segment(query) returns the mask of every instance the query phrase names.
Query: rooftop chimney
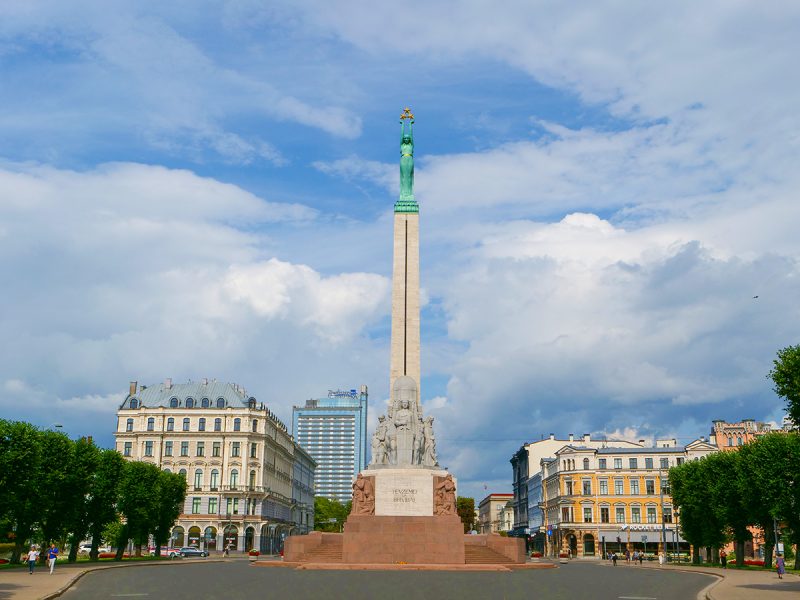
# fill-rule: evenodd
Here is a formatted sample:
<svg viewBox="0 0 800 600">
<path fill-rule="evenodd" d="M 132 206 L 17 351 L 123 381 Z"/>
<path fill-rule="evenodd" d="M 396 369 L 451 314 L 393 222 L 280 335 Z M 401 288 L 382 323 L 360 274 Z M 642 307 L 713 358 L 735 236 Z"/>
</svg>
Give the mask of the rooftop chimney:
<svg viewBox="0 0 800 600">
<path fill-rule="evenodd" d="M 132 396 L 136 394 L 137 390 L 137 381 L 132 381 L 130 382 L 129 395 L 131 395 Z"/>
<path fill-rule="evenodd" d="M 165 389 L 169 390 L 172 386 L 172 379 L 170 378 L 166 378 L 164 384 Z"/>
<path fill-rule="evenodd" d="M 573 442 L 574 441 L 574 437 L 573 433 L 570 433 L 568 437 L 569 438 L 569 442 Z"/>
<path fill-rule="evenodd" d="M 583 435 L 583 439 L 584 443 L 588 443 L 591 441 L 590 434 L 586 433 L 584 434 Z"/>
<path fill-rule="evenodd" d="M 646 441 L 645 439 L 639 439 L 638 442 L 641 446 L 644 446 Z"/>
<path fill-rule="evenodd" d="M 203 378 L 202 381 L 202 385 L 207 386 L 208 384 L 208 378 Z"/>
<path fill-rule="evenodd" d="M 555 440 L 555 436 L 554 433 L 550 433 L 549 435 L 549 439 L 551 440 Z"/>
</svg>

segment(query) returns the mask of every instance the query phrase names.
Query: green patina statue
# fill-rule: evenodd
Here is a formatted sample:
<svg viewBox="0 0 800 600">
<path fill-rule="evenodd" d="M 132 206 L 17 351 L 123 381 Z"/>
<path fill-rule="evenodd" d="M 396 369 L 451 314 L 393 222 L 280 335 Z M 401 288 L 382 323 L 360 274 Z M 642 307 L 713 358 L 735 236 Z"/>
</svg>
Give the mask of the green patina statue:
<svg viewBox="0 0 800 600">
<path fill-rule="evenodd" d="M 417 213 L 419 209 L 413 195 L 414 171 L 413 146 L 413 129 L 414 117 L 409 108 L 405 108 L 400 118 L 401 130 L 401 143 L 400 148 L 401 152 L 400 165 L 400 194 L 398 202 L 395 205 L 395 212 L 410 212 Z"/>
</svg>

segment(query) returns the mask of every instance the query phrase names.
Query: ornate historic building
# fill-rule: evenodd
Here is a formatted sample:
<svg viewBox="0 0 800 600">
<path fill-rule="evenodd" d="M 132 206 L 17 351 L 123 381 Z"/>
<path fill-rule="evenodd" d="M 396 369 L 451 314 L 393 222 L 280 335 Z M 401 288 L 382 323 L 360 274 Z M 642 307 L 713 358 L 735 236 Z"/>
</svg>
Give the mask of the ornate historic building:
<svg viewBox="0 0 800 600">
<path fill-rule="evenodd" d="M 478 509 L 478 532 L 482 534 L 496 533 L 510 529 L 512 512 L 507 505 L 513 500 L 513 494 L 507 493 L 491 493 L 479 502 Z"/>
<path fill-rule="evenodd" d="M 548 555 L 555 555 L 559 552 L 569 552 L 573 556 L 601 556 L 602 552 L 643 550 L 654 553 L 663 550 L 662 540 L 667 542 L 666 552 L 679 546 L 685 551 L 689 548 L 679 535 L 676 518 L 666 486 L 669 468 L 717 451 L 715 446 L 701 439 L 681 447 L 673 440 L 658 440 L 654 447 L 610 447 L 592 448 L 580 443 L 565 446 L 556 452 L 554 457 L 542 460 L 542 494 L 543 526 L 547 534 L 546 550 Z"/>
<path fill-rule="evenodd" d="M 243 552 L 254 548 L 266 553 L 279 551 L 286 536 L 313 530 L 313 485 L 315 461 L 295 444 L 285 425 L 262 403 L 235 384 L 205 380 L 174 385 L 168 378 L 163 384 L 138 388 L 136 382 L 131 383 L 129 393 L 118 412 L 116 447 L 126 459 L 150 462 L 162 469 L 182 474 L 187 478 L 188 489 L 184 508 L 173 529 L 171 546 L 193 545 L 213 551 L 229 547 Z"/>
</svg>

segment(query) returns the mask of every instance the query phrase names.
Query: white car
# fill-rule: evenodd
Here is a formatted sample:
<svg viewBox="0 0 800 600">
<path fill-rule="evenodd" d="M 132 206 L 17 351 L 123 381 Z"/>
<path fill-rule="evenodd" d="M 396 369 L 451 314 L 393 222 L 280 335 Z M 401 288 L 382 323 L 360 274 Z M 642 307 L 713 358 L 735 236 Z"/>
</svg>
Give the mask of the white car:
<svg viewBox="0 0 800 600">
<path fill-rule="evenodd" d="M 88 555 L 91 551 L 91 544 L 82 544 L 79 548 L 78 553 Z M 102 545 L 98 547 L 98 553 L 107 553 L 111 552 L 111 547 Z"/>
</svg>

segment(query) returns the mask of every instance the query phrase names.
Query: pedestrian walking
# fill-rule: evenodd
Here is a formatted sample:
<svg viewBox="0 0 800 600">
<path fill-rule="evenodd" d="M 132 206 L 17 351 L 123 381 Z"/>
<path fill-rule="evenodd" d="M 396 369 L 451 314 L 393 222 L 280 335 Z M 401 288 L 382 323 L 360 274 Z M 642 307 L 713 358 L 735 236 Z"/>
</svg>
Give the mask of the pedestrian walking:
<svg viewBox="0 0 800 600">
<path fill-rule="evenodd" d="M 54 574 L 53 573 L 59 550 L 54 543 L 51 543 L 50 547 L 47 551 L 48 564 L 50 569 L 50 574 Z"/>
<path fill-rule="evenodd" d="M 665 556 L 663 552 L 661 552 L 660 554 L 659 552 L 658 558 L 659 566 L 663 566 L 663 565 L 665 561 Z"/>
<path fill-rule="evenodd" d="M 29 574 L 32 575 L 34 571 L 35 565 L 39 555 L 39 553 L 34 545 L 32 545 L 29 552 L 24 556 L 24 560 L 28 561 L 29 570 Z"/>
<path fill-rule="evenodd" d="M 727 554 L 724 549 L 720 551 L 720 559 L 723 570 L 727 568 Z"/>
<path fill-rule="evenodd" d="M 614 566 L 618 565 L 617 564 L 617 555 L 616 553 L 612 553 L 611 557 L 613 565 Z"/>
<path fill-rule="evenodd" d="M 785 572 L 785 560 L 782 554 L 778 554 L 776 560 L 776 568 L 779 579 L 782 579 L 782 576 Z"/>
<path fill-rule="evenodd" d="M 626 548 L 625 555 L 626 563 L 629 564 L 630 564 L 631 558 L 631 554 L 629 550 L 627 549 Z"/>
<path fill-rule="evenodd" d="M 638 558 L 640 566 L 642 566 L 643 565 L 644 553 L 643 551 L 640 551 L 638 555 Z"/>
</svg>

